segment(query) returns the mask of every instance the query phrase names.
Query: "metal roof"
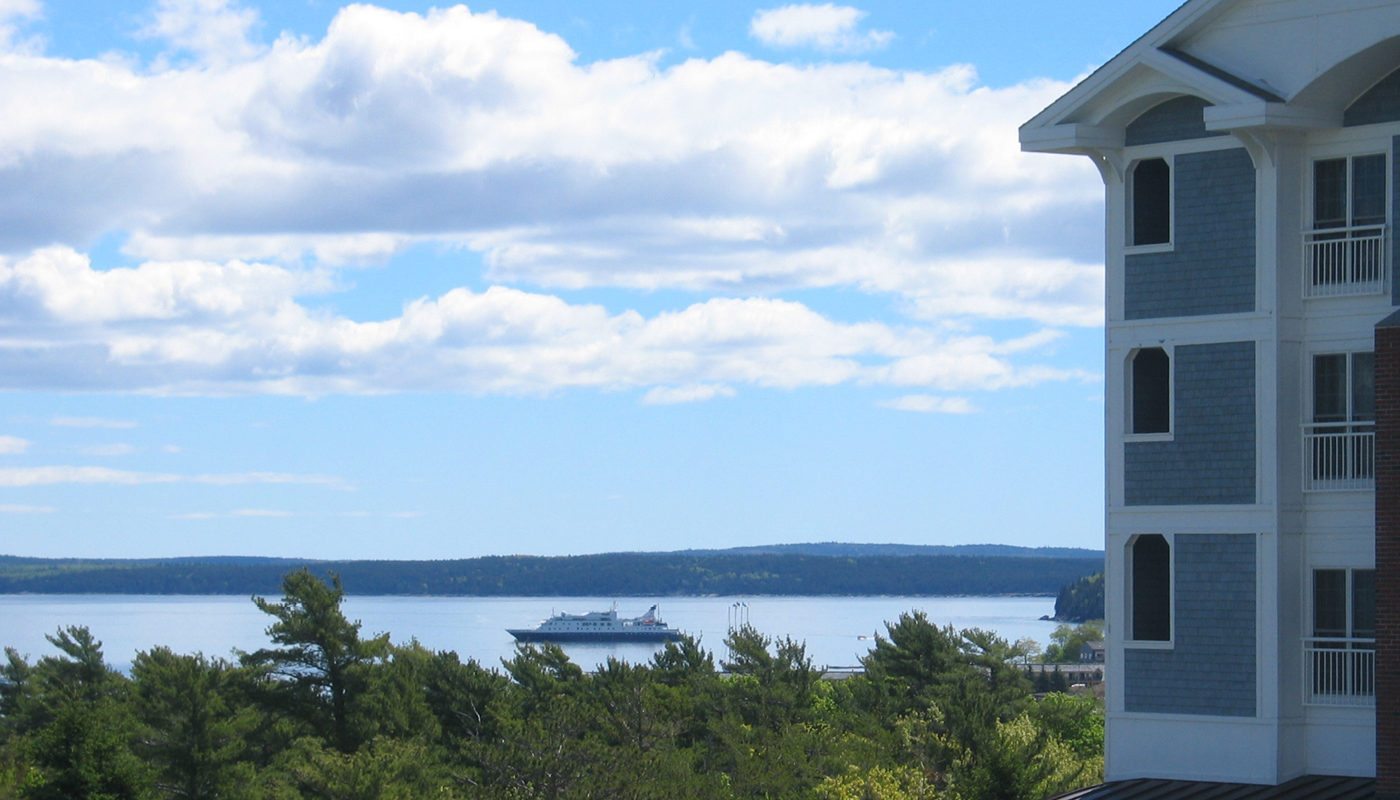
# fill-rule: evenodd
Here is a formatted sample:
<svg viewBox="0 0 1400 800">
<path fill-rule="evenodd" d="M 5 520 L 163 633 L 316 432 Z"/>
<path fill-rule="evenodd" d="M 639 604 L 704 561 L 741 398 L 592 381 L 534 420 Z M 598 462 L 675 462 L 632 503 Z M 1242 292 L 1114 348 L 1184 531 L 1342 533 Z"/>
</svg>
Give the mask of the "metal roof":
<svg viewBox="0 0 1400 800">
<path fill-rule="evenodd" d="M 1304 776 L 1276 786 L 1159 779 L 1142 779 L 1111 782 L 1057 796 L 1051 800 L 1372 800 L 1375 796 L 1375 779 L 1322 776 Z"/>
</svg>

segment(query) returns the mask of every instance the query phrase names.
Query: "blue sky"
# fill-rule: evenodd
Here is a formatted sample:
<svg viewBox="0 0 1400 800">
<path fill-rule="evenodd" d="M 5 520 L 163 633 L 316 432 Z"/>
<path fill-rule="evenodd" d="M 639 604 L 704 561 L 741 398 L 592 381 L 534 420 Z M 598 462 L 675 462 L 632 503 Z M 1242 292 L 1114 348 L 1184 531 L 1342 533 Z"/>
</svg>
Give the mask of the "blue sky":
<svg viewBox="0 0 1400 800">
<path fill-rule="evenodd" d="M 229 0 L 0 1 L 0 381 L 0 554 L 102 557 L 251 554 L 329 558 L 449 558 L 508 553 L 557 554 L 825 541 L 1101 546 L 1102 516 L 1102 206 L 1100 181 L 1087 160 L 1018 153 L 1015 127 L 1173 10 L 1174 2 L 757 4 L 730 2 L 518 2 L 435 8 L 411 1 L 347 7 L 322 0 L 259 4 Z"/>
</svg>

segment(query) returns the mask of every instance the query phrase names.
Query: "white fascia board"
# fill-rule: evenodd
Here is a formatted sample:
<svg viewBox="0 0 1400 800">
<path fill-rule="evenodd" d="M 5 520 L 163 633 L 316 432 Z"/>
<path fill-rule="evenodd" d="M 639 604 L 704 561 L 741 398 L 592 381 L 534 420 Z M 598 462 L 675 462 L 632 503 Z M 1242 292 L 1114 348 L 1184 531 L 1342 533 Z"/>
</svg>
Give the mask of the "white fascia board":
<svg viewBox="0 0 1400 800">
<path fill-rule="evenodd" d="M 1072 123 L 1036 128 L 1028 124 L 1019 130 L 1021 149 L 1028 152 L 1074 153 L 1089 149 L 1121 149 L 1124 144 L 1123 130 L 1119 129 Z"/>
<path fill-rule="evenodd" d="M 1211 131 L 1233 131 L 1265 128 L 1295 130 L 1326 129 L 1342 127 L 1342 116 L 1339 112 L 1327 111 L 1256 99 L 1245 102 L 1211 106 L 1204 110 L 1205 128 Z"/>
<path fill-rule="evenodd" d="M 1186 31 L 1213 18 L 1235 0 L 1188 0 L 1165 19 L 1028 121 L 1022 128 L 1023 134 L 1028 127 L 1043 128 L 1052 127 L 1065 121 L 1120 79 L 1137 64 L 1142 62 L 1147 54 L 1156 52 L 1158 48 L 1170 42 Z"/>
</svg>

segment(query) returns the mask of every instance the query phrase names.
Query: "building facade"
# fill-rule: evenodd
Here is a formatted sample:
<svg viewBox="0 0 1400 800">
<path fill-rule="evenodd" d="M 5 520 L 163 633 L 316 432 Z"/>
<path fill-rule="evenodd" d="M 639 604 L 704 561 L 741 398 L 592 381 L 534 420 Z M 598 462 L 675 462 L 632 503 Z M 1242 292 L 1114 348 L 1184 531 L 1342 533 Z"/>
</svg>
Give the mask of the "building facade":
<svg viewBox="0 0 1400 800">
<path fill-rule="evenodd" d="M 1151 777 L 1275 784 L 1300 775 L 1372 776 L 1377 772 L 1376 326 L 1400 304 L 1396 226 L 1400 216 L 1400 0 L 1191 0 L 1020 129 L 1023 150 L 1089 156 L 1106 187 L 1106 543 L 1107 779 Z"/>
</svg>

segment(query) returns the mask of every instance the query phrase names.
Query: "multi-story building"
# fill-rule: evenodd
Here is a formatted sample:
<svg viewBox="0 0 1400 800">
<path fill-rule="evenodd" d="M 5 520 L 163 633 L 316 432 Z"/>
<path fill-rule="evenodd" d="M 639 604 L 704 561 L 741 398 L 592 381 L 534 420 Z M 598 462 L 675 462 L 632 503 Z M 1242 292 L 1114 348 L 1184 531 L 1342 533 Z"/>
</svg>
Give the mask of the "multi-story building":
<svg viewBox="0 0 1400 800">
<path fill-rule="evenodd" d="M 1374 776 L 1381 796 L 1400 789 L 1400 737 L 1386 738 L 1400 716 L 1400 639 L 1389 639 L 1400 598 L 1400 563 L 1388 566 L 1387 526 L 1400 524 L 1400 462 L 1400 346 L 1392 364 L 1376 341 L 1400 329 L 1381 324 L 1400 304 L 1396 231 L 1400 184 L 1400 0 L 1191 0 L 1020 129 L 1025 150 L 1085 155 L 1098 167 L 1106 188 L 1106 502 L 1108 779 L 1159 778 L 1277 784 L 1302 775 Z M 1377 580 L 1377 517 L 1383 542 Z M 1377 744 L 1377 683 L 1383 736 Z"/>
</svg>

